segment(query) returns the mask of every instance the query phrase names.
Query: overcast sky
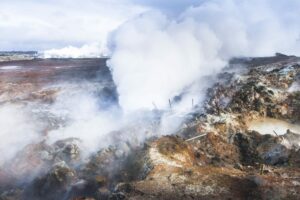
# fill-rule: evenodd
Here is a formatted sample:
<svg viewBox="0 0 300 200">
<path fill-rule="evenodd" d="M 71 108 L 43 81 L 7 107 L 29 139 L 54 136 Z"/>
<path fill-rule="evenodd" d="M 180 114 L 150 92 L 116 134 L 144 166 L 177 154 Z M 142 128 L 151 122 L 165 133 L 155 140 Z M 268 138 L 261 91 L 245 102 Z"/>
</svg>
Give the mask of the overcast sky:
<svg viewBox="0 0 300 200">
<path fill-rule="evenodd" d="M 36 50 L 59 49 L 68 46 L 80 47 L 87 45 L 98 43 L 105 43 L 108 34 L 126 21 L 151 10 L 159 10 L 163 13 L 170 16 L 180 13 L 188 8 L 199 6 L 203 2 L 217 2 L 218 5 L 223 1 L 213 0 L 0 0 L 0 50 Z M 269 7 L 281 14 L 277 16 L 279 19 L 282 12 L 285 16 L 284 20 L 289 20 L 284 22 L 288 28 L 289 24 L 298 24 L 298 15 L 300 4 L 300 0 L 290 0 L 286 1 L 278 0 L 266 0 L 258 1 L 254 0 L 250 1 L 246 0 L 237 1 L 233 0 L 228 0 L 225 2 L 235 2 L 231 4 L 238 4 L 238 2 L 250 2 L 251 7 L 255 7 L 254 11 L 257 18 L 262 18 L 266 15 L 265 11 L 259 12 L 262 7 Z"/>
<path fill-rule="evenodd" d="M 105 41 L 107 34 L 113 30 L 125 21 L 154 7 L 158 7 L 166 12 L 169 10 L 178 11 L 186 6 L 190 6 L 199 3 L 199 0 L 171 0 L 173 1 L 163 0 L 0 0 L 0 50 L 44 50 L 54 48 L 61 48 L 70 45 L 79 47 L 86 44 Z"/>
<path fill-rule="evenodd" d="M 131 3 L 126 0 L 25 0 L 0 0 L 0 50 L 42 50 L 52 48 L 60 48 L 68 45 L 81 46 L 85 44 L 96 42 L 102 42 L 108 33 L 115 28 L 121 23 L 130 18 L 146 10 L 145 6 L 143 6 Z"/>
</svg>

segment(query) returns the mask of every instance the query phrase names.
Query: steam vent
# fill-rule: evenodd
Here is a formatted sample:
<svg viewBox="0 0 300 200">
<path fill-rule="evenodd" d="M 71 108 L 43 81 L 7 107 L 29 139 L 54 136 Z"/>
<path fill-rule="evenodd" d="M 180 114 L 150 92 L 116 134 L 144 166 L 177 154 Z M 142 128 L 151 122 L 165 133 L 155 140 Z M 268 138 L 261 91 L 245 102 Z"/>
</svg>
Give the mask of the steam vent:
<svg viewBox="0 0 300 200">
<path fill-rule="evenodd" d="M 299 199 L 300 183 L 300 117 L 300 58 L 278 54 L 273 57 L 269 57 L 232 59 L 229 65 L 218 74 L 215 83 L 208 88 L 201 108 L 196 105 L 194 110 L 187 114 L 179 128 L 174 133 L 167 135 L 159 134 L 163 116 L 161 112 L 168 112 L 171 116 L 173 111 L 161 111 L 156 108 L 150 112 L 154 115 L 142 122 L 134 121 L 123 126 L 111 131 L 97 143 L 87 142 L 78 133 L 77 128 L 82 129 L 80 124 L 71 125 L 78 116 L 72 114 L 66 109 L 73 109 L 72 105 L 65 105 L 66 113 L 60 113 L 64 104 L 72 104 L 74 96 L 84 102 L 86 97 L 78 95 L 87 91 L 98 99 L 97 106 L 105 112 L 113 112 L 108 107 L 115 107 L 118 100 L 115 87 L 105 63 L 106 59 L 28 59 L 21 61 L 4 61 L 0 63 L 1 91 L 1 119 L 7 123 L 13 123 L 13 119 L 5 119 L 16 113 L 18 131 L 16 135 L 0 147 L 4 157 L 0 170 L 0 199 L 6 199 L 147 199 Z M 98 120 L 98 114 L 88 113 L 96 119 L 80 118 L 80 121 L 89 120 Z M 14 153 L 10 152 L 16 144 L 21 145 Z M 64 134 L 66 138 L 57 136 L 57 132 Z M 0 125 L 4 127 L 4 134 L 9 131 L 5 125 Z M 82 126 L 94 126 L 90 122 Z M 104 139 L 109 145 L 102 145 Z M 90 136 L 97 141 L 98 137 Z M 111 102 L 109 105 L 102 102 Z"/>
<path fill-rule="evenodd" d="M 105 0 L 0 0 L 0 200 L 300 200 L 300 0 Z"/>
</svg>

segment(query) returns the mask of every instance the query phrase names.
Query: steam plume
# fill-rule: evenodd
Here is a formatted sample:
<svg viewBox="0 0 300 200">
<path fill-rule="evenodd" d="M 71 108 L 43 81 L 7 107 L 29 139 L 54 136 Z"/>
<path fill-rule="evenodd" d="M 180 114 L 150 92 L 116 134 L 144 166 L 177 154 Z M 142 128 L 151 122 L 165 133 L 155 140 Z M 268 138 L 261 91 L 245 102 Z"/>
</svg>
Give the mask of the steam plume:
<svg viewBox="0 0 300 200">
<path fill-rule="evenodd" d="M 168 100 L 181 93 L 204 76 L 213 75 L 224 66 L 231 57 L 238 56 L 265 56 L 272 55 L 276 52 L 281 52 L 289 54 L 299 54 L 299 34 L 300 26 L 298 22 L 300 15 L 296 8 L 300 8 L 300 2 L 293 0 L 284 1 L 256 0 L 251 1 L 239 0 L 213 0 L 211 1 L 203 1 L 200 5 L 186 6 L 185 11 L 168 14 L 162 13 L 168 5 L 154 1 L 145 1 L 154 6 L 153 10 L 129 21 L 116 30 L 111 41 L 112 55 L 109 63 L 120 97 L 120 105 L 127 111 L 143 108 L 151 108 L 153 101 L 159 108 L 167 108 Z M 197 90 L 203 89 L 203 84 L 198 82 Z M 198 93 L 198 98 L 202 95 Z"/>
<path fill-rule="evenodd" d="M 192 108 L 191 103 L 192 99 L 197 103 L 201 102 L 209 82 L 206 77 L 213 77 L 218 71 L 224 67 L 229 59 L 234 56 L 267 56 L 279 52 L 299 55 L 300 5 L 299 0 L 288 0 L 282 1 L 272 0 L 243 0 L 179 1 L 180 0 L 166 2 L 153 0 L 133 0 L 132 2 L 124 1 L 127 9 L 134 2 L 142 5 L 147 8 L 140 9 L 140 7 L 131 14 L 118 13 L 113 28 L 125 20 L 119 20 L 120 16 L 126 16 L 127 21 L 110 35 L 109 45 L 110 55 L 109 65 L 119 94 L 119 102 L 126 115 L 122 116 L 114 116 L 123 112 L 113 110 L 105 111 L 98 108 L 96 98 L 85 89 L 76 91 L 81 94 L 59 97 L 49 110 L 58 116 L 66 111 L 70 121 L 62 127 L 51 132 L 49 142 L 69 137 L 80 137 L 88 148 L 95 150 L 100 146 L 109 142 L 105 140 L 106 133 L 119 128 L 124 124 L 137 120 L 134 113 L 143 109 L 153 109 L 153 104 L 160 109 L 167 109 L 174 98 L 180 96 L 181 104 L 171 106 L 174 112 Z M 13 151 L 8 153 L 4 160 L 12 158 L 15 153 L 27 144 L 35 140 L 39 130 L 36 122 L 28 122 L 29 116 L 21 110 L 5 105 L 0 106 L 0 127 L 9 127 L 1 131 L 0 153 L 14 145 L 16 146 Z M 56 51 L 48 51 L 49 57 L 63 54 L 73 58 L 73 51 L 77 57 L 91 53 L 89 45 L 82 48 L 76 49 L 72 47 Z M 168 114 L 163 115 L 162 122 L 162 129 L 173 131 L 180 122 L 180 117 Z M 86 34 L 75 35 L 73 39 L 91 43 L 91 41 L 82 39 Z M 103 29 L 104 34 L 101 38 L 105 38 L 112 27 Z M 142 14 L 132 19 L 128 19 L 142 10 L 148 10 Z M 23 130 L 27 130 L 28 134 L 23 141 Z M 49 26 L 43 35 L 48 38 Z M 59 28 L 55 27 L 53 32 L 58 33 Z M 64 38 L 59 33 L 56 38 Z M 83 21 L 80 27 L 86 27 Z M 61 21 L 57 16 L 54 21 Z M 143 134 L 137 137 L 144 139 Z M 93 15 L 88 17 L 93 19 Z"/>
</svg>

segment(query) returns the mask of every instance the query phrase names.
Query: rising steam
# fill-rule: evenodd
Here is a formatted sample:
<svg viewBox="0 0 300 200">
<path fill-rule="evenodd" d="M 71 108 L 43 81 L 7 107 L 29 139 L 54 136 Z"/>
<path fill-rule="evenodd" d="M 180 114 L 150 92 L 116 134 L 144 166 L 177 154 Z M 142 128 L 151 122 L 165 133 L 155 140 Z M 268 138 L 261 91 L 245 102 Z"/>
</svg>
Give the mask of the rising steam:
<svg viewBox="0 0 300 200">
<path fill-rule="evenodd" d="M 30 116 L 19 106 L 11 105 L 8 104 L 0 107 L 0 125 L 1 129 L 0 134 L 1 139 L 0 142 L 0 152 L 1 156 L 0 161 L 0 166 L 5 163 L 5 161 L 12 159 L 16 154 L 19 151 L 27 145 L 38 140 L 39 136 L 38 135 L 39 130 L 37 124 L 30 120 Z"/>
<path fill-rule="evenodd" d="M 93 43 L 88 45 L 87 44 L 82 46 L 83 47 L 78 47 L 70 46 L 59 49 L 51 49 L 47 50 L 42 53 L 44 58 L 92 58 L 105 57 L 107 54 L 108 49 L 107 51 L 105 44 L 103 45 L 97 43 Z"/>
<path fill-rule="evenodd" d="M 297 20 L 300 16 L 296 8 L 300 8 L 300 2 L 293 0 L 283 1 L 257 0 L 249 1 L 241 0 L 214 0 L 210 1 L 203 1 L 200 5 L 187 7 L 182 13 L 162 14 L 166 7 L 162 2 L 163 11 L 156 0 L 154 11 L 150 11 L 124 24 L 114 32 L 111 43 L 112 50 L 111 59 L 109 63 L 120 97 L 120 104 L 126 110 L 134 110 L 142 108 L 152 108 L 152 101 L 160 108 L 167 108 L 168 100 L 181 93 L 196 82 L 198 85 L 195 90 L 203 89 L 204 84 L 196 81 L 205 76 L 216 74 L 226 63 L 229 59 L 235 56 L 265 56 L 272 55 L 276 52 L 280 52 L 299 55 L 299 37 L 300 25 Z M 198 99 L 203 95 L 198 93 L 188 97 Z"/>
<path fill-rule="evenodd" d="M 162 1 L 146 1 L 134 0 L 133 2 L 149 6 L 146 12 L 129 20 L 118 28 L 110 35 L 109 48 L 111 58 L 108 63 L 119 95 L 119 103 L 122 109 L 103 110 L 98 107 L 97 97 L 93 95 L 79 84 L 75 94 L 59 96 L 54 103 L 47 111 L 62 118 L 66 115 L 68 122 L 55 130 L 51 130 L 48 139 L 50 143 L 60 139 L 71 137 L 78 137 L 82 140 L 86 148 L 95 151 L 99 147 L 110 144 L 106 136 L 112 131 L 142 119 L 149 120 L 147 111 L 156 108 L 166 110 L 169 106 L 169 98 L 172 103 L 175 97 L 181 97 L 181 101 L 172 107 L 172 112 L 162 115 L 162 127 L 160 131 L 167 133 L 174 131 L 182 118 L 172 114 L 183 110 L 188 111 L 192 109 L 191 102 L 200 103 L 204 95 L 204 91 L 212 80 L 207 81 L 207 77 L 212 77 L 223 68 L 231 57 L 238 56 L 263 56 L 272 55 L 276 52 L 299 55 L 300 5 L 299 0 L 287 0 L 283 1 L 271 0 L 231 0 L 191 1 L 178 1 L 172 6 L 173 0 L 163 4 Z M 11 159 L 15 153 L 31 142 L 36 140 L 39 129 L 36 121 L 27 121 L 31 118 L 21 109 L 8 106 L 5 104 L 0 106 L 0 122 L 1 132 L 0 153 L 12 148 L 14 152 L 8 152 L 3 160 Z M 80 48 L 70 47 L 58 50 L 46 51 L 46 57 L 80 57 L 93 54 L 101 54 L 98 48 L 84 46 Z M 146 130 L 137 132 L 141 135 L 136 136 L 142 141 Z M 127 140 L 132 134 L 122 135 L 123 140 Z M 142 117 L 135 113 L 143 113 Z"/>
</svg>

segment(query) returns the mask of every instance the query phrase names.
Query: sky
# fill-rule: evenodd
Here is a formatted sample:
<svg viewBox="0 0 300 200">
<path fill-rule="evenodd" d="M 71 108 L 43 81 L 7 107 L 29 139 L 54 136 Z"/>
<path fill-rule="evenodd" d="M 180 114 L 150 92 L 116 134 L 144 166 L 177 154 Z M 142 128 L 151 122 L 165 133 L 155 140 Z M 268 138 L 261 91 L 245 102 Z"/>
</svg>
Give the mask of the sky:
<svg viewBox="0 0 300 200">
<path fill-rule="evenodd" d="M 44 50 L 54 48 L 61 48 L 70 45 L 77 47 L 92 43 L 102 43 L 106 40 L 107 34 L 128 19 L 142 12 L 146 9 L 143 5 L 134 4 L 126 0 L 38 0 L 0 0 L 0 50 Z"/>
<path fill-rule="evenodd" d="M 283 13 L 286 26 L 292 30 L 298 22 L 298 10 L 300 3 L 298 0 L 289 0 L 285 1 L 275 0 L 263 0 L 259 1 L 255 0 L 248 1 L 244 0 L 239 1 L 231 0 L 226 0 L 223 5 L 222 1 L 214 0 L 0 0 L 0 50 L 36 50 L 40 51 L 62 49 L 60 52 L 50 51 L 49 56 L 57 53 L 62 54 L 67 51 L 76 50 L 71 48 L 83 48 L 83 50 L 88 52 L 93 51 L 95 47 L 99 47 L 101 52 L 107 46 L 108 36 L 121 25 L 125 22 L 135 18 L 140 15 L 150 12 L 154 10 L 158 10 L 169 17 L 179 19 L 178 15 L 187 11 L 192 10 L 197 13 L 197 8 L 203 4 L 215 4 L 222 6 L 226 6 L 225 4 L 233 4 L 241 10 L 243 10 L 243 6 L 248 6 L 250 11 L 249 15 L 255 14 L 254 20 L 262 18 L 261 24 L 265 24 L 262 20 L 268 20 L 272 22 L 266 25 L 274 28 L 281 14 Z M 279 16 L 271 16 L 275 19 L 262 19 L 269 14 L 269 9 Z M 246 16 L 234 16 L 242 19 Z M 249 22 L 245 22 L 249 29 L 250 27 Z M 226 12 L 228 6 L 223 8 Z M 275 37 L 278 32 L 274 32 Z M 257 34 L 260 34 L 259 29 Z"/>
<path fill-rule="evenodd" d="M 154 8 L 158 8 L 168 12 L 168 10 L 179 11 L 185 7 L 198 4 L 200 0 L 184 0 L 163 1 L 157 0 L 0 0 L 0 50 L 37 50 L 41 51 L 54 48 L 55 49 L 69 46 L 78 47 L 85 45 L 96 44 L 101 46 L 105 44 L 108 34 L 115 29 L 121 24 L 130 19 L 138 15 Z"/>
</svg>

